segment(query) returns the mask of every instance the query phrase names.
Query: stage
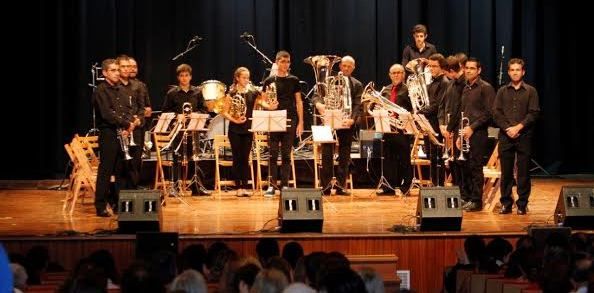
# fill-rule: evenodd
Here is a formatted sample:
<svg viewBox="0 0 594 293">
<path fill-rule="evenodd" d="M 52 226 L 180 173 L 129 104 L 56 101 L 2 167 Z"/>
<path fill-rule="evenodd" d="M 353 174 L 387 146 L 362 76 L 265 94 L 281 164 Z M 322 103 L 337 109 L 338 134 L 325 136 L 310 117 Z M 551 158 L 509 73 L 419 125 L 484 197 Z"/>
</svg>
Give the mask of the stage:
<svg viewBox="0 0 594 293">
<path fill-rule="evenodd" d="M 318 250 L 331 251 L 335 250 L 352 255 L 366 255 L 395 254 L 399 259 L 397 265 L 398 269 L 411 271 L 411 286 L 423 292 L 433 292 L 441 287 L 441 273 L 444 267 L 455 262 L 456 250 L 462 247 L 462 242 L 467 235 L 478 234 L 488 237 L 501 236 L 512 241 L 525 234 L 530 225 L 553 224 L 553 214 L 561 187 L 565 185 L 594 185 L 593 179 L 533 179 L 533 188 L 527 215 L 520 216 L 515 214 L 503 215 L 487 211 L 468 213 L 464 212 L 461 231 L 449 232 L 392 232 L 395 225 L 414 227 L 417 197 L 376 196 L 373 189 L 355 189 L 352 196 L 326 196 L 324 202 L 324 221 L 322 233 L 281 234 L 274 231 L 277 225 L 278 196 L 271 199 L 258 196 L 247 198 L 238 198 L 233 191 L 206 197 L 183 197 L 189 207 L 174 198 L 167 198 L 167 203 L 163 210 L 162 231 L 180 233 L 180 248 L 199 241 L 207 245 L 217 240 L 223 240 L 242 254 L 255 254 L 255 242 L 261 237 L 276 237 L 282 244 L 290 240 L 299 240 L 307 253 Z M 46 190 L 56 181 L 26 182 L 3 182 L 0 192 L 0 239 L 9 251 L 23 251 L 36 244 L 48 245 L 52 259 L 60 259 L 67 268 L 72 268 L 76 260 L 100 247 L 109 248 L 114 252 L 121 268 L 131 261 L 129 257 L 134 249 L 134 235 L 111 234 L 117 227 L 117 218 L 96 218 L 92 198 L 86 198 L 83 205 L 79 200 L 72 216 L 62 212 L 62 206 L 66 191 Z"/>
</svg>

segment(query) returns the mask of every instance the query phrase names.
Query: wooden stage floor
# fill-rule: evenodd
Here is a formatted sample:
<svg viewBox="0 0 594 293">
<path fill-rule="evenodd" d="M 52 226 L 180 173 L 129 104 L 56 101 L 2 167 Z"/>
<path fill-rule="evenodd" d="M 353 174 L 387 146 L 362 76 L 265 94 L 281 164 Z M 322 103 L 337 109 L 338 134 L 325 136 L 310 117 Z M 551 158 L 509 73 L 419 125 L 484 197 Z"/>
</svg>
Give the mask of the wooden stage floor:
<svg viewBox="0 0 594 293">
<path fill-rule="evenodd" d="M 264 231 L 274 229 L 277 223 L 278 196 L 273 199 L 256 196 L 249 198 L 239 198 L 234 196 L 234 191 L 208 197 L 183 197 L 190 205 L 184 205 L 174 198 L 168 198 L 167 204 L 164 208 L 162 227 L 164 232 L 176 232 L 188 236 L 193 235 L 202 237 L 232 235 L 271 234 Z M 87 199 L 84 204 L 78 203 L 72 216 L 62 213 L 62 205 L 65 191 L 18 188 L 0 190 L 0 236 L 50 236 L 70 234 L 76 232 L 85 234 L 118 228 L 116 218 L 100 218 L 95 216 L 92 199 Z M 418 197 L 375 196 L 371 189 L 357 189 L 352 196 L 337 196 L 325 197 L 323 233 L 308 233 L 313 237 L 327 237 L 352 235 L 393 236 L 405 234 L 388 231 L 395 225 L 413 226 Z M 470 213 L 464 213 L 461 232 L 450 232 L 459 234 L 508 235 L 524 234 L 527 226 L 537 224 L 552 224 L 554 211 L 560 190 L 562 185 L 593 185 L 594 180 L 546 179 L 534 179 L 528 214 L 521 217 L 515 214 L 503 215 L 486 211 Z M 406 236 L 425 235 L 429 232 L 406 233 Z"/>
</svg>

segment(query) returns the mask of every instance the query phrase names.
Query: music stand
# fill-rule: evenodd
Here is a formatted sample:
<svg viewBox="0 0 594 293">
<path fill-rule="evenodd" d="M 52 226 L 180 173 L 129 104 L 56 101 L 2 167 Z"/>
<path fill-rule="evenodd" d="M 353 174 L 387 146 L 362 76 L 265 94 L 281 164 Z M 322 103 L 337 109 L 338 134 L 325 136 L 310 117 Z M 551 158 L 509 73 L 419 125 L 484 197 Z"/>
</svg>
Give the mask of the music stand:
<svg viewBox="0 0 594 293">
<path fill-rule="evenodd" d="M 394 133 L 391 128 L 390 122 L 390 118 L 389 114 L 387 110 L 375 110 L 371 113 L 374 119 L 375 131 L 377 133 L 382 133 L 382 138 L 380 144 L 380 167 L 381 175 L 376 190 L 382 190 L 386 188 L 392 191 L 395 191 L 395 189 L 388 181 L 384 174 L 384 155 L 383 151 L 384 145 L 384 141 L 383 134 L 387 134 Z"/>
<path fill-rule="evenodd" d="M 209 114 L 195 113 L 191 113 L 189 118 L 190 120 L 187 127 L 187 131 L 197 132 L 199 133 L 209 131 L 205 128 L 206 122 L 209 118 Z M 198 175 L 199 166 L 198 164 L 199 158 L 199 154 L 193 154 L 194 168 L 194 173 L 190 181 L 184 187 L 186 188 L 194 184 L 196 185 L 197 191 L 206 190 L 205 186 L 203 184 Z M 195 144 L 199 144 L 199 135 L 194 135 L 192 143 Z M 193 150 L 200 150 L 200 148 L 193 146 Z"/>
<path fill-rule="evenodd" d="M 443 143 L 438 140 L 437 137 L 439 134 L 435 131 L 426 117 L 422 114 L 412 114 L 413 119 L 419 127 L 414 135 L 428 136 L 431 142 L 439 146 L 443 146 Z M 418 182 L 414 170 L 413 173 L 413 186 L 421 187 L 420 184 L 417 186 Z M 431 169 L 429 167 L 429 178 L 432 178 Z M 429 161 L 431 161 L 430 159 L 429 157 Z"/>
<path fill-rule="evenodd" d="M 248 118 L 253 121 L 249 130 L 251 132 L 262 132 L 267 133 L 269 137 L 271 132 L 287 132 L 287 127 L 291 127 L 286 123 L 291 120 L 287 118 L 287 110 L 266 111 L 268 110 L 254 110 L 252 114 L 252 118 Z M 279 189 L 276 182 L 272 182 L 272 174 L 271 167 L 273 159 L 276 168 L 276 162 L 279 158 L 270 158 L 268 165 L 268 174 L 267 179 L 269 188 L 271 186 L 276 189 Z M 270 137 L 269 139 L 269 149 L 270 147 Z"/>
<path fill-rule="evenodd" d="M 336 139 L 334 139 L 333 131 L 331 126 L 327 125 L 321 126 L 316 126 L 312 125 L 312 132 L 313 142 L 319 144 L 336 144 Z M 334 169 L 334 145 L 332 148 L 332 166 L 331 164 L 332 175 L 331 179 L 327 186 L 324 186 L 322 190 L 324 192 L 330 190 L 331 194 L 336 193 L 336 187 L 338 187 L 337 180 Z"/>
<path fill-rule="evenodd" d="M 329 126 L 332 130 L 341 129 L 346 129 L 351 127 L 344 126 L 343 123 L 343 115 L 342 110 L 325 110 L 323 117 L 323 121 L 325 126 Z"/>
</svg>

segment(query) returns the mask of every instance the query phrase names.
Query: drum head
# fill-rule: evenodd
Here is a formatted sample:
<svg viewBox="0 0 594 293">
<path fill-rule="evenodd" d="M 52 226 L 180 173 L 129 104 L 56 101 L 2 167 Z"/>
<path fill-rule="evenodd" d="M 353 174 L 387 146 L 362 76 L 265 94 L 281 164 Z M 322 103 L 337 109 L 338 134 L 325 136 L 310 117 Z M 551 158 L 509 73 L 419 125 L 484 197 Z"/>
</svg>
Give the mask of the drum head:
<svg viewBox="0 0 594 293">
<path fill-rule="evenodd" d="M 229 124 L 226 120 L 223 115 L 218 115 L 212 119 L 211 120 L 206 133 L 206 138 L 211 140 L 214 139 L 215 135 L 224 135 L 227 133 Z"/>
<path fill-rule="evenodd" d="M 201 85 L 201 92 L 205 101 L 212 101 L 224 97 L 226 91 L 226 87 L 222 82 L 215 80 L 210 80 L 203 82 Z"/>
</svg>

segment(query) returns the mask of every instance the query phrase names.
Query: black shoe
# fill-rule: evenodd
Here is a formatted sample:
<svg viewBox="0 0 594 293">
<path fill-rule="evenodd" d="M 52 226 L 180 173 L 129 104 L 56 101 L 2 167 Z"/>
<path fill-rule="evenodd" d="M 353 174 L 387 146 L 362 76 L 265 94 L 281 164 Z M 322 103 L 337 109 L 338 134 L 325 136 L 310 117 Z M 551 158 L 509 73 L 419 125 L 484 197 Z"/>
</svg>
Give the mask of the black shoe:
<svg viewBox="0 0 594 293">
<path fill-rule="evenodd" d="M 463 207 L 463 210 L 469 212 L 474 212 L 481 211 L 482 209 L 482 205 L 479 203 L 474 202 L 470 202 L 469 204 Z"/>
<path fill-rule="evenodd" d="M 526 207 L 518 207 L 517 210 L 517 214 L 520 215 L 525 215 L 527 212 Z"/>
<path fill-rule="evenodd" d="M 376 191 L 376 195 L 381 196 L 391 195 L 395 195 L 395 191 L 394 190 L 386 189 L 381 189 Z"/>
<path fill-rule="evenodd" d="M 96 211 L 96 215 L 99 217 L 110 217 L 110 214 L 106 211 L 108 210 L 102 209 L 104 210 L 98 210 Z"/>
<path fill-rule="evenodd" d="M 499 214 L 510 214 L 512 212 L 512 208 L 510 207 L 504 206 L 500 209 Z"/>
<path fill-rule="evenodd" d="M 205 188 L 201 186 L 197 189 L 197 195 L 200 196 L 207 196 L 211 195 L 211 192 Z"/>
</svg>

